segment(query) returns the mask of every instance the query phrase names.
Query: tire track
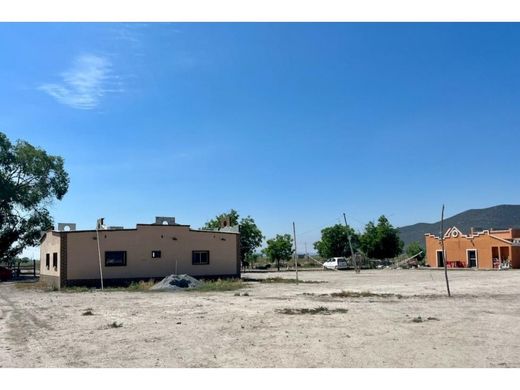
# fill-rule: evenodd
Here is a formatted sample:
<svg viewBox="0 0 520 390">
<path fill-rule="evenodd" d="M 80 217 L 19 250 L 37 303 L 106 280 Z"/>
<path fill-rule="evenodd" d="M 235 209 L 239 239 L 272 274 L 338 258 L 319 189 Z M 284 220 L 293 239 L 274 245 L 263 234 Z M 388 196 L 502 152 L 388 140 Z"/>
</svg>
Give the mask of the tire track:
<svg viewBox="0 0 520 390">
<path fill-rule="evenodd" d="M 9 296 L 15 293 L 12 285 L 8 284 L 6 285 L 0 285 L 0 333 L 2 341 L 0 348 L 0 366 L 5 367 L 29 367 L 40 366 L 48 357 L 45 353 L 40 338 L 44 330 L 52 330 L 48 323 L 39 318 L 26 308 L 20 308 Z M 28 356 L 32 356 L 31 361 L 24 360 Z"/>
</svg>

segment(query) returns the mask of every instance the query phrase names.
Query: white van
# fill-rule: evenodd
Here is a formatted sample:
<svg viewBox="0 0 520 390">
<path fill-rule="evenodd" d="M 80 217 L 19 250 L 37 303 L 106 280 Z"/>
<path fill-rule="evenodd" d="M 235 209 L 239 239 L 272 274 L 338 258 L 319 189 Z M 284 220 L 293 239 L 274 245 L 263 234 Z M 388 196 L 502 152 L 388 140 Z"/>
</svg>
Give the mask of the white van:
<svg viewBox="0 0 520 390">
<path fill-rule="evenodd" d="M 324 269 L 329 269 L 333 270 L 346 269 L 348 268 L 347 259 L 344 257 L 335 257 L 328 259 L 323 265 Z"/>
</svg>

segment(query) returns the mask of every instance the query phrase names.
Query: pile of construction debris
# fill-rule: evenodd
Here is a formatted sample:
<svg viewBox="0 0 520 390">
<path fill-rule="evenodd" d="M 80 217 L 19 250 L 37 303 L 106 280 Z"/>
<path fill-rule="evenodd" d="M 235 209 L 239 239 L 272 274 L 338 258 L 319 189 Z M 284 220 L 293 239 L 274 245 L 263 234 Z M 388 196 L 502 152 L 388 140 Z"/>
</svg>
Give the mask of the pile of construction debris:
<svg viewBox="0 0 520 390">
<path fill-rule="evenodd" d="M 162 280 L 150 288 L 150 290 L 169 291 L 174 291 L 186 289 L 192 289 L 200 286 L 203 282 L 200 281 L 186 274 L 177 275 L 173 274 L 166 277 Z"/>
</svg>

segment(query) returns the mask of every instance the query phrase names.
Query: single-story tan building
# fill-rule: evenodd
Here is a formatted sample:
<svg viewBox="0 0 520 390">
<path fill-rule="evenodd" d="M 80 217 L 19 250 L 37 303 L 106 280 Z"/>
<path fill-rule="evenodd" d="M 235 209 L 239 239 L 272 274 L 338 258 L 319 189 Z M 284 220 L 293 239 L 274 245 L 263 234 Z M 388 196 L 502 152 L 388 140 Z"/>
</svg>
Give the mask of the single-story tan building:
<svg viewBox="0 0 520 390">
<path fill-rule="evenodd" d="M 444 234 L 444 244 L 447 261 L 447 266 L 451 268 L 461 268 L 496 269 L 502 264 L 508 263 L 512 268 L 520 268 L 520 229 L 513 228 L 502 230 L 489 229 L 477 231 L 473 229 L 466 235 L 456 227 L 451 227 Z M 444 258 L 443 256 L 440 237 L 433 234 L 425 234 L 426 246 L 426 260 L 428 265 L 432 267 L 444 267 Z"/>
<path fill-rule="evenodd" d="M 188 225 L 176 224 L 174 218 L 157 217 L 155 224 L 137 224 L 135 229 L 131 229 L 103 227 L 97 230 L 75 230 L 75 224 L 60 224 L 57 230 L 50 230 L 42 235 L 40 249 L 40 279 L 45 283 L 59 288 L 74 285 L 100 286 L 101 270 L 105 285 L 127 283 L 133 281 L 153 279 L 159 279 L 171 274 L 188 274 L 195 277 L 213 278 L 222 277 L 240 277 L 240 236 L 237 227 L 229 227 L 225 222 L 219 230 L 194 230 Z M 67 226 L 72 228 L 66 231 Z"/>
</svg>

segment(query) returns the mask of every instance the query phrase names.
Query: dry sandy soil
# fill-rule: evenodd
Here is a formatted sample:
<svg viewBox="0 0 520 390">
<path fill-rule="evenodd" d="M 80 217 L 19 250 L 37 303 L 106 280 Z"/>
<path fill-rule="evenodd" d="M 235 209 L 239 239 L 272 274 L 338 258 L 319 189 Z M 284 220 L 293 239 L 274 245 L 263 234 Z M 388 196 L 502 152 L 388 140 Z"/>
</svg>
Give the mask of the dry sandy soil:
<svg viewBox="0 0 520 390">
<path fill-rule="evenodd" d="M 85 292 L 79 293 L 43 291 L 17 288 L 11 283 L 0 283 L 0 367 L 520 367 L 520 271 L 450 271 L 453 298 L 446 298 L 443 272 L 432 270 L 372 270 L 356 274 L 351 271 L 322 271 L 300 272 L 300 279 L 308 281 L 321 281 L 325 283 L 275 284 L 249 282 L 243 290 L 224 292 Z M 318 307 L 348 310 L 326 314 L 283 314 L 284 309 L 312 309 Z M 329 295 L 344 290 L 403 295 L 356 297 L 333 297 Z M 292 272 L 258 274 L 246 273 L 243 278 L 294 277 Z M 123 326 L 118 328 L 108 326 L 115 321 Z M 90 307 L 94 315 L 81 315 Z M 423 322 L 413 322 L 419 315 Z"/>
</svg>

